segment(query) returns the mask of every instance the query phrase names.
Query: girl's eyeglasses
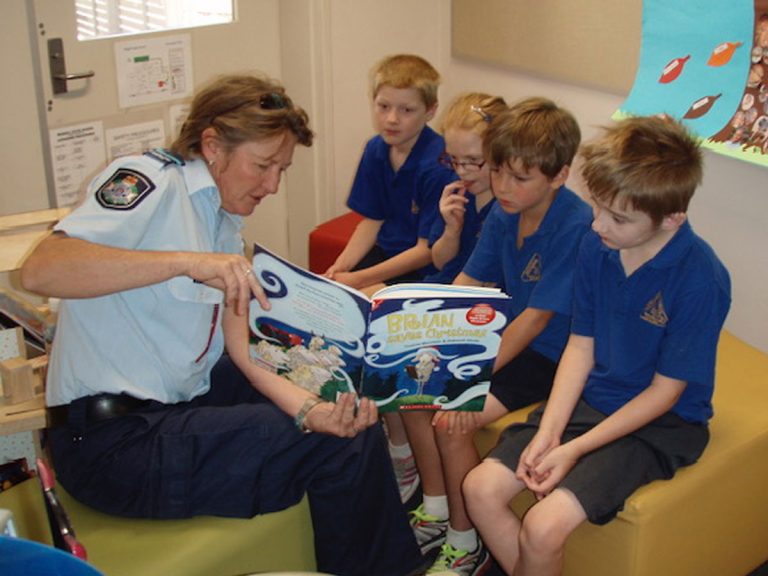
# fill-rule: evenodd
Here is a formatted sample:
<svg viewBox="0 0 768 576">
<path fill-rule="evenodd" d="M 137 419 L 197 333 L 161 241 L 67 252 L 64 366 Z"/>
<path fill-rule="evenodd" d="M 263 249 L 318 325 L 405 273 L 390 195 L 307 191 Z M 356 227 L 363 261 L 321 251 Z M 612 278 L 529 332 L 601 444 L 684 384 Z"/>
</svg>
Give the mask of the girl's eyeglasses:
<svg viewBox="0 0 768 576">
<path fill-rule="evenodd" d="M 459 161 L 444 151 L 438 158 L 438 162 L 442 165 L 455 171 L 461 168 L 468 172 L 476 172 L 482 169 L 482 167 L 487 163 L 483 160 L 479 161 Z"/>
</svg>

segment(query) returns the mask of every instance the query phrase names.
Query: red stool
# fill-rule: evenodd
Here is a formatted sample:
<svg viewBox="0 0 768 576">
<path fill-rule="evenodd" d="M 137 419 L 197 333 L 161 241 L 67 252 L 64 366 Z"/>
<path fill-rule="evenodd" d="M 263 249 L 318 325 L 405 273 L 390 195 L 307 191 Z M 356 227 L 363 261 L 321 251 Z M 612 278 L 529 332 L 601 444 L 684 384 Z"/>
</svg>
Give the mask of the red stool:
<svg viewBox="0 0 768 576">
<path fill-rule="evenodd" d="M 364 217 L 354 212 L 349 212 L 318 225 L 309 235 L 309 271 L 320 274 L 324 273 L 335 261 L 344 248 L 357 225 Z"/>
</svg>

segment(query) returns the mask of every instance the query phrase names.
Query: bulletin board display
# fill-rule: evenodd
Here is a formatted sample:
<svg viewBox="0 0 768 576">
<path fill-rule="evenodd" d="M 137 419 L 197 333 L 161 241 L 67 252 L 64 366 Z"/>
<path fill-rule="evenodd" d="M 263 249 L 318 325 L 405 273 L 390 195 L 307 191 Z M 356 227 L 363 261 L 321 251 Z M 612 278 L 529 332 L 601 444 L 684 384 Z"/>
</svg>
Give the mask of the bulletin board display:
<svg viewBox="0 0 768 576">
<path fill-rule="evenodd" d="M 488 0 L 452 0 L 452 52 L 455 57 L 466 58 L 517 69 L 531 74 L 569 83 L 597 88 L 621 95 L 629 93 L 635 79 L 641 43 L 642 7 L 641 0 Z"/>
</svg>

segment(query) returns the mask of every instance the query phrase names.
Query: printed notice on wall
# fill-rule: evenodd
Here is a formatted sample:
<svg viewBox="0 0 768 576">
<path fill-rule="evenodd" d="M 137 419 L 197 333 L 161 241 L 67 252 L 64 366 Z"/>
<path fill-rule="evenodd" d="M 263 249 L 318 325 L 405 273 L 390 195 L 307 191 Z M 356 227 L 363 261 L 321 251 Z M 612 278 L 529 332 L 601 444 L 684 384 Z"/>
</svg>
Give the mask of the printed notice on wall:
<svg viewBox="0 0 768 576">
<path fill-rule="evenodd" d="M 169 110 L 172 140 L 178 137 L 182 127 L 188 116 L 190 109 L 190 104 L 185 103 L 183 104 L 172 105 Z"/>
<path fill-rule="evenodd" d="M 118 81 L 119 107 L 125 108 L 186 97 L 191 95 L 193 85 L 191 55 L 191 38 L 189 34 L 157 38 L 146 38 L 115 43 L 116 68 Z"/>
<path fill-rule="evenodd" d="M 103 169 L 106 163 L 103 126 L 101 122 L 94 122 L 50 130 L 50 143 L 56 201 L 56 207 L 63 207 L 73 205 L 80 199 L 82 191 L 97 171 Z"/>
<path fill-rule="evenodd" d="M 149 149 L 166 146 L 164 125 L 162 119 L 148 122 L 140 123 L 106 130 L 106 144 L 110 161 L 118 157 L 134 154 L 140 154 Z"/>
</svg>

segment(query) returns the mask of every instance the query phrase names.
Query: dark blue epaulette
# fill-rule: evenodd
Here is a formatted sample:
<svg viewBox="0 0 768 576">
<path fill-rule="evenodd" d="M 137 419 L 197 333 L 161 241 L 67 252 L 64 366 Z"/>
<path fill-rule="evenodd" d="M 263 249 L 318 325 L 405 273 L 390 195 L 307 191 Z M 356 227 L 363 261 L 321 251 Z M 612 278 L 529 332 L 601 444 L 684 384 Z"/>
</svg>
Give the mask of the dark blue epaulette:
<svg viewBox="0 0 768 576">
<path fill-rule="evenodd" d="M 147 151 L 143 154 L 161 163 L 165 167 L 172 164 L 174 165 L 183 166 L 185 163 L 184 159 L 168 150 L 161 148 L 154 148 Z"/>
</svg>

